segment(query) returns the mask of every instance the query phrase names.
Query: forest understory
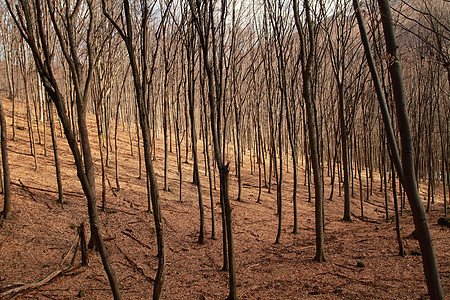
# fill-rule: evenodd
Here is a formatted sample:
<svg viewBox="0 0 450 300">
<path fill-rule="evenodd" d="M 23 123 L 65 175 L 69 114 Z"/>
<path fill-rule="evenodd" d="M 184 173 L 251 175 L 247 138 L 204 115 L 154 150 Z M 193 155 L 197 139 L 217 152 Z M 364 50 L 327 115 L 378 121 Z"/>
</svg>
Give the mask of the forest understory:
<svg viewBox="0 0 450 300">
<path fill-rule="evenodd" d="M 353 196 L 351 200 L 352 222 L 342 222 L 344 205 L 343 198 L 339 196 L 336 182 L 333 200 L 325 200 L 325 252 L 326 262 L 320 263 L 313 261 L 315 251 L 314 202 L 308 202 L 308 189 L 305 183 L 304 164 L 300 158 L 298 192 L 299 234 L 293 234 L 292 179 L 291 164 L 284 168 L 286 174 L 283 180 L 283 228 L 280 244 L 274 244 L 277 230 L 276 186 L 272 185 L 272 194 L 263 188 L 260 203 L 256 203 L 258 195 L 258 169 L 251 174 L 249 156 L 247 152 L 241 171 L 243 183 L 241 202 L 237 202 L 237 181 L 234 164 L 230 164 L 230 196 L 232 200 L 233 226 L 235 237 L 237 288 L 239 299 L 426 299 L 427 291 L 418 242 L 412 235 L 414 227 L 408 203 L 400 220 L 407 257 L 399 257 L 391 190 L 389 190 L 389 207 L 390 219 L 386 221 L 384 192 L 380 191 L 380 176 L 375 174 L 373 184 L 373 194 L 364 203 L 365 218 L 360 219 L 359 188 L 358 179 L 354 179 Z M 20 105 L 16 117 L 16 140 L 10 140 L 12 127 L 8 126 L 8 148 L 12 187 L 12 207 L 13 217 L 0 228 L 0 294 L 12 287 L 38 281 L 56 270 L 65 255 L 72 257 L 74 243 L 77 239 L 77 227 L 84 221 L 88 239 L 90 235 L 86 201 L 77 177 L 73 157 L 58 126 L 58 142 L 65 202 L 62 206 L 57 203 L 58 198 L 50 133 L 47 129 L 47 156 L 44 156 L 44 144 L 36 144 L 38 169 L 34 171 L 34 159 L 30 154 L 25 110 Z M 222 247 L 218 171 L 214 196 L 217 240 L 211 240 L 211 211 L 207 177 L 204 170 L 203 153 L 199 153 L 200 181 L 204 192 L 206 241 L 204 245 L 198 245 L 199 212 L 196 185 L 192 184 L 192 160 L 183 164 L 182 203 L 179 202 L 179 182 L 175 144 L 169 156 L 169 191 L 163 191 L 164 145 L 161 136 L 156 142 L 156 159 L 154 163 L 159 185 L 165 230 L 167 271 L 162 298 L 167 299 L 225 299 L 228 289 L 227 272 L 222 272 Z M 120 192 L 115 187 L 114 153 L 111 153 L 110 167 L 106 167 L 106 211 L 99 211 L 101 229 L 124 299 L 150 299 L 154 280 L 157 267 L 157 251 L 153 217 L 147 210 L 146 181 L 138 178 L 138 156 L 135 134 L 131 153 L 128 131 L 119 123 L 118 152 Z M 90 249 L 88 267 L 80 267 L 80 250 L 76 257 L 74 267 L 41 286 L 22 293 L 9 295 L 4 299 L 75 299 L 82 296 L 88 299 L 111 299 L 111 290 L 98 253 Z M 438 225 L 436 220 L 443 215 L 442 183 L 436 190 L 435 201 L 428 216 L 444 293 L 448 297 L 450 289 L 450 248 L 449 228 Z M 97 204 L 100 208 L 101 178 L 100 157 L 94 116 L 90 115 L 88 121 L 96 174 Z M 7 124 L 11 124 L 11 100 L 4 99 Z M 426 181 L 420 184 L 420 194 L 426 206 L 427 188 Z M 325 173 L 325 198 L 330 195 L 330 179 Z M 231 149 L 228 161 L 234 161 Z M 366 193 L 365 178 L 362 192 Z"/>
</svg>

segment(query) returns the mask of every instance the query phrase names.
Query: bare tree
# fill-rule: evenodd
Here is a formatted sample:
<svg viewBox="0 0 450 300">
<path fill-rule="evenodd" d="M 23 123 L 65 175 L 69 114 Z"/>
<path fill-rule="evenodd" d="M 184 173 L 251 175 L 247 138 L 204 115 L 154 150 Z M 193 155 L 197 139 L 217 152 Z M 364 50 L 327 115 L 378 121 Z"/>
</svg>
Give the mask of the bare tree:
<svg viewBox="0 0 450 300">
<path fill-rule="evenodd" d="M 314 108 L 315 102 L 314 96 L 311 87 L 313 62 L 316 51 L 314 27 L 311 12 L 309 0 L 304 0 L 303 5 L 305 12 L 305 23 L 300 20 L 298 1 L 294 0 L 293 2 L 294 18 L 300 40 L 300 51 L 303 85 L 303 97 L 305 101 L 308 129 L 309 143 L 311 154 L 311 161 L 314 177 L 315 201 L 315 217 L 316 239 L 316 253 L 314 260 L 321 262 L 325 260 L 324 251 L 323 200 L 323 193 L 321 176 L 320 171 L 320 164 L 317 131 L 317 121 Z"/>
<path fill-rule="evenodd" d="M 432 299 L 444 299 L 437 266 L 433 243 L 431 237 L 426 214 L 418 192 L 414 168 L 414 153 L 411 138 L 411 129 L 408 116 L 405 105 L 405 96 L 402 73 L 398 51 L 398 46 L 393 26 L 390 4 L 388 0 L 378 0 L 379 7 L 389 61 L 389 71 L 391 78 L 396 109 L 398 127 L 400 132 L 402 147 L 402 161 L 401 166 L 397 156 L 394 161 L 397 171 L 406 191 L 412 211 L 415 225 L 419 238 L 419 243 L 421 250 L 425 275 L 429 293 Z M 358 22 L 367 57 L 377 92 L 381 104 L 385 125 L 388 130 L 390 147 L 394 155 L 396 151 L 395 142 L 388 119 L 387 108 L 385 103 L 376 71 L 374 67 L 373 60 L 368 42 L 361 15 L 358 15 Z M 358 1 L 354 0 L 353 4 L 356 12 L 359 12 L 359 8 Z"/>
<path fill-rule="evenodd" d="M 220 198 L 223 205 L 222 213 L 224 220 L 223 233 L 226 237 L 228 260 L 227 265 L 223 265 L 229 270 L 229 294 L 228 299 L 237 299 L 236 286 L 235 263 L 234 243 L 233 238 L 231 206 L 228 191 L 229 163 L 225 163 L 223 150 L 225 138 L 224 130 L 225 125 L 221 125 L 221 114 L 224 110 L 217 101 L 223 101 L 224 92 L 223 80 L 222 75 L 224 54 L 223 49 L 225 36 L 224 31 L 226 20 L 227 2 L 222 0 L 220 4 L 220 19 L 216 28 L 214 12 L 215 6 L 213 1 L 209 1 L 202 4 L 198 2 L 195 3 L 191 0 L 189 0 L 189 5 L 191 9 L 194 22 L 199 38 L 203 61 L 203 66 L 206 72 L 208 87 L 208 97 L 210 108 L 210 115 L 213 144 L 215 160 L 219 169 L 220 183 Z M 211 42 L 213 56 L 209 59 L 209 48 Z M 221 133 L 223 137 L 221 141 Z"/>
<path fill-rule="evenodd" d="M 90 164 L 86 162 L 86 156 L 90 154 L 90 148 L 87 152 L 83 151 L 84 161 L 80 152 L 68 117 L 64 100 L 54 74 L 52 63 L 52 54 L 50 53 L 47 36 L 45 33 L 49 28 L 44 27 L 43 20 L 43 12 L 53 14 L 53 22 L 57 23 L 55 17 L 55 7 L 53 2 L 47 2 L 47 6 L 43 6 L 41 2 L 38 0 L 34 3 L 30 3 L 26 1 L 20 1 L 14 12 L 9 1 L 6 1 L 9 11 L 13 18 L 15 23 L 21 34 L 31 49 L 37 69 L 46 90 L 50 98 L 56 106 L 69 146 L 74 157 L 78 176 L 87 199 L 89 216 L 93 238 L 98 249 L 103 263 L 104 268 L 109 280 L 113 295 L 115 299 L 121 299 L 121 296 L 117 279 L 111 265 L 105 245 L 99 228 L 97 208 L 93 186 L 93 181 L 89 180 L 90 168 L 92 168 L 92 157 L 87 157 Z M 72 13 L 69 13 L 70 7 L 66 5 L 66 24 L 73 29 L 73 22 L 82 3 L 80 0 L 73 8 Z M 87 41 L 88 49 L 90 49 L 90 42 L 92 26 L 92 2 L 87 1 L 86 4 L 90 18 L 87 34 Z M 65 40 L 60 31 L 57 34 L 60 39 L 60 44 L 63 51 L 67 51 Z M 94 65 L 93 52 L 89 51 L 90 73 Z M 85 120 L 79 120 L 78 125 L 81 127 L 86 126 Z M 79 131 L 84 130 L 87 138 L 87 128 L 79 128 Z M 75 44 L 72 44 L 72 50 L 76 52 Z M 55 32 L 60 27 L 54 24 Z M 72 71 L 76 72 L 77 68 L 72 66 Z M 88 92 L 88 84 L 84 92 Z M 89 83 L 89 78 L 85 82 Z M 78 64 L 78 68 L 82 67 Z M 83 112 L 82 108 L 79 112 Z"/>
<path fill-rule="evenodd" d="M 129 1 L 123 0 L 123 10 L 120 15 L 126 21 L 123 30 L 108 11 L 105 1 L 103 0 L 102 5 L 103 13 L 115 28 L 124 42 L 127 50 L 133 77 L 136 100 L 139 112 L 139 117 L 144 145 L 144 160 L 147 172 L 147 194 L 151 195 L 158 248 L 158 268 L 154 284 L 153 299 L 160 299 L 165 277 L 165 251 L 164 228 L 157 181 L 151 157 L 150 130 L 148 96 L 148 88 L 153 79 L 155 59 L 159 44 L 159 39 L 162 27 L 166 19 L 171 2 L 160 7 L 161 13 L 161 21 L 156 38 L 157 43 L 153 53 L 150 70 L 148 67 L 148 21 L 156 2 L 153 2 L 149 8 L 147 1 L 142 2 L 141 25 L 139 29 L 141 37 L 140 55 L 142 63 L 139 69 L 139 66 L 134 44 L 134 29 L 132 25 L 132 19 Z"/>
</svg>

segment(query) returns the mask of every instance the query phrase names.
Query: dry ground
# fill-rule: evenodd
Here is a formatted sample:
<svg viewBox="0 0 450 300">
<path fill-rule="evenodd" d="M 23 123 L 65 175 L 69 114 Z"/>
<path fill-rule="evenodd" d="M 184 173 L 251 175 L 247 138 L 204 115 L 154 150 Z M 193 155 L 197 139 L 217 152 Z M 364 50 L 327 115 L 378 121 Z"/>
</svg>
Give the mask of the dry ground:
<svg viewBox="0 0 450 300">
<path fill-rule="evenodd" d="M 312 262 L 315 250 L 314 229 L 314 204 L 307 202 L 307 188 L 303 183 L 304 168 L 300 166 L 299 203 L 299 235 L 292 234 L 292 171 L 285 175 L 283 182 L 283 230 L 281 244 L 274 245 L 277 227 L 275 193 L 269 194 L 264 188 L 260 204 L 256 203 L 258 192 L 258 176 L 250 174 L 249 161 L 247 156 L 243 170 L 243 202 L 232 201 L 236 254 L 238 293 L 240 299 L 419 299 L 427 293 L 420 256 L 409 255 L 412 250 L 418 249 L 418 242 L 411 237 L 413 226 L 410 212 L 407 208 L 401 219 L 404 242 L 408 255 L 404 258 L 397 256 L 398 248 L 395 236 L 395 221 L 385 221 L 383 193 L 379 192 L 379 178 L 374 182 L 374 194 L 365 205 L 366 222 L 354 217 L 352 223 L 342 223 L 343 199 L 335 194 L 334 201 L 326 201 L 326 263 Z M 20 103 L 16 129 L 17 141 L 8 140 L 12 185 L 13 216 L 0 231 L 0 291 L 10 284 L 35 282 L 56 269 L 76 238 L 76 225 L 88 221 L 86 200 L 83 196 L 71 155 L 64 138 L 58 137 L 66 205 L 58 206 L 50 134 L 47 128 L 47 158 L 43 154 L 43 145 L 37 145 L 39 169 L 34 171 L 33 159 L 30 155 L 23 104 Z M 200 163 L 201 179 L 205 206 L 207 239 L 204 245 L 197 245 L 198 225 L 198 206 L 196 188 L 192 183 L 192 162 L 183 165 L 183 203 L 178 202 L 179 189 L 175 153 L 169 153 L 169 185 L 171 192 L 163 192 L 163 143 L 161 137 L 157 142 L 155 166 L 159 183 L 167 246 L 167 273 L 163 295 L 163 299 L 224 299 L 227 295 L 227 273 L 221 271 L 221 229 L 217 189 L 214 196 L 218 240 L 211 240 L 211 219 L 207 178 L 204 174 L 204 163 Z M 137 147 L 134 143 L 134 156 L 130 155 L 128 133 L 119 125 L 119 158 L 121 190 L 114 195 L 111 188 L 107 187 L 107 212 L 100 212 L 101 227 L 124 299 L 149 299 L 152 292 L 152 281 L 157 267 L 155 234 L 152 215 L 147 213 L 145 180 L 138 179 Z M 106 299 L 113 298 L 98 253 L 90 252 L 90 265 L 54 279 L 46 285 L 15 297 L 19 299 L 75 299 L 83 290 L 87 299 Z M 443 214 L 442 195 L 438 193 L 435 205 L 429 215 L 443 287 L 448 298 L 450 287 L 449 229 L 437 225 L 437 218 Z M 96 169 L 97 196 L 101 189 L 100 163 L 94 118 L 90 118 L 91 140 Z M 359 187 L 355 184 L 355 196 L 352 200 L 352 212 L 359 216 Z M 232 169 L 230 183 L 231 199 L 237 199 L 237 181 Z M 106 170 L 111 184 L 115 187 L 114 167 Z M 9 117 L 11 109 L 11 101 L 3 100 Z M 329 180 L 327 176 L 325 194 L 329 195 Z M 21 188 L 20 181 L 30 189 Z M 358 262 L 363 263 L 365 267 L 357 267 Z M 424 199 L 426 189 L 421 187 Z M 111 154 L 111 167 L 115 155 Z M 11 138 L 11 126 L 7 135 Z"/>
</svg>

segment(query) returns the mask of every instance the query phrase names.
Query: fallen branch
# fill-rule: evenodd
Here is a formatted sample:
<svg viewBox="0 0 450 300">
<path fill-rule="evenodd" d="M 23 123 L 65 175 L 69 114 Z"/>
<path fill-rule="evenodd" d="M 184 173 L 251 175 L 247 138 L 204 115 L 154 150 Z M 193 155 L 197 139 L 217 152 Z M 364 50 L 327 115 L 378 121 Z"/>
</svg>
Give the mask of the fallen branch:
<svg viewBox="0 0 450 300">
<path fill-rule="evenodd" d="M 125 231 L 121 231 L 121 233 L 131 238 L 146 248 L 151 250 L 151 247 L 147 245 L 141 241 L 131 234 Z"/>
<path fill-rule="evenodd" d="M 353 213 L 351 213 L 353 217 L 354 217 L 360 220 L 365 222 L 377 224 L 382 224 L 380 223 L 382 222 L 378 221 L 371 220 L 366 217 L 364 217 L 358 216 Z"/>
<path fill-rule="evenodd" d="M 345 268 L 352 271 L 357 271 L 359 270 L 348 266 L 347 266 L 340 264 L 335 263 L 333 264 L 339 267 L 344 268 Z"/>
<path fill-rule="evenodd" d="M 21 180 L 19 178 L 19 183 L 20 183 L 22 188 L 26 191 L 28 192 L 32 199 L 36 202 L 38 202 L 38 201 L 35 194 L 31 191 L 29 187 L 25 186 Z M 52 208 L 44 199 L 43 201 L 50 211 L 51 209 L 52 211 Z"/>
<path fill-rule="evenodd" d="M 30 190 L 27 186 L 26 187 L 23 183 L 19 178 L 20 187 L 21 185 L 22 189 L 23 189 L 29 193 L 32 199 L 36 202 L 38 202 L 36 198 L 34 193 L 30 191 Z"/>
<path fill-rule="evenodd" d="M 62 266 L 64 262 L 73 248 L 77 243 L 78 239 L 78 235 L 77 237 L 67 253 L 66 253 L 61 261 L 58 265 L 57 269 L 40 280 L 32 283 L 25 284 L 21 284 L 20 286 L 12 288 L 0 294 L 0 299 L 2 299 L 7 296 L 14 294 L 16 294 L 37 288 L 46 284 L 52 280 L 52 279 L 61 274 L 65 271 L 72 267 L 72 263 L 64 268 L 62 268 Z M 17 285 L 19 284 L 14 284 Z"/>
<path fill-rule="evenodd" d="M 1 290 L 2 292 L 7 290 L 21 286 L 26 285 L 26 283 L 22 282 L 14 282 L 16 283 L 9 284 L 0 288 L 0 292 Z"/>
<path fill-rule="evenodd" d="M 4 242 L 10 237 L 9 232 L 8 235 L 5 237 L 7 238 L 5 238 L 1 241 L 0 242 L 0 248 L 1 248 Z"/>
<path fill-rule="evenodd" d="M 23 285 L 6 291 L 1 294 L 0 293 L 0 298 L 2 298 L 12 294 L 19 293 L 27 290 L 36 288 L 44 285 L 57 276 L 62 273 L 63 269 L 58 269 L 48 275 L 41 280 L 40 280 L 36 282 Z"/>
<path fill-rule="evenodd" d="M 386 208 L 385 206 L 381 205 L 378 204 L 367 200 L 366 200 L 363 202 L 374 206 L 385 210 Z M 392 208 L 388 208 L 388 210 L 393 212 L 395 210 Z"/>
<path fill-rule="evenodd" d="M 340 277 L 346 279 L 350 280 L 351 281 L 355 281 L 362 284 L 367 285 L 373 285 L 372 282 L 369 282 L 365 281 L 355 278 L 350 277 L 343 274 L 332 272 L 331 273 L 327 273 L 329 274 Z"/>
<path fill-rule="evenodd" d="M 174 229 L 173 226 L 170 225 L 170 224 L 164 216 L 163 219 L 165 221 L 165 225 L 174 232 L 176 232 L 178 231 Z"/>
<path fill-rule="evenodd" d="M 132 260 L 120 247 L 116 245 L 117 249 L 123 254 L 125 258 L 132 266 L 135 270 L 139 271 L 140 274 L 144 277 L 150 282 L 154 282 L 154 279 L 146 275 L 145 274 L 143 269 L 137 265 L 137 263 Z"/>
<path fill-rule="evenodd" d="M 58 191 L 55 191 L 47 189 L 35 187 L 29 186 L 27 186 L 27 189 L 31 189 L 45 192 L 49 193 L 58 194 Z M 86 196 L 84 194 L 73 192 L 65 192 L 62 194 L 69 196 L 71 196 L 83 198 Z M 20 184 L 15 182 L 11 181 L 11 184 L 14 185 L 22 187 L 23 183 L 22 184 L 20 178 L 19 180 Z"/>
<path fill-rule="evenodd" d="M 108 208 L 104 211 L 107 213 L 110 213 L 116 211 L 118 211 L 129 215 L 133 215 L 134 216 L 138 214 L 132 212 L 128 212 L 124 210 L 117 208 Z M 99 205 L 96 207 L 100 209 L 103 207 Z"/>
<path fill-rule="evenodd" d="M 117 193 L 116 193 L 114 188 L 113 188 L 109 179 L 108 176 L 105 175 L 106 178 L 109 186 L 110 187 L 112 192 L 115 197 L 117 197 Z"/>
</svg>

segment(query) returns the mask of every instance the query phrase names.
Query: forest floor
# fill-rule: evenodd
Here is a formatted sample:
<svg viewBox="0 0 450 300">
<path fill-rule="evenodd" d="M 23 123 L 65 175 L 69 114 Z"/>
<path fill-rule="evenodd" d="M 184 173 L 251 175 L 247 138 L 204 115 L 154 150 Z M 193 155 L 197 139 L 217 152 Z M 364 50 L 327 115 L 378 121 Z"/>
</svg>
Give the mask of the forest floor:
<svg viewBox="0 0 450 300">
<path fill-rule="evenodd" d="M 300 166 L 298 192 L 299 234 L 293 235 L 292 178 L 292 167 L 284 168 L 283 185 L 283 228 L 280 244 L 274 244 L 277 226 L 275 184 L 270 195 L 264 187 L 261 196 L 261 203 L 256 203 L 258 195 L 258 170 L 252 176 L 247 152 L 242 171 L 242 202 L 237 202 L 237 179 L 233 168 L 230 173 L 230 194 L 232 202 L 236 257 L 237 291 L 240 299 L 422 299 L 427 293 L 421 257 L 410 253 L 418 249 L 418 242 L 411 235 L 414 229 L 408 204 L 400 221 L 407 255 L 403 259 L 398 254 L 392 198 L 392 191 L 389 191 L 390 219 L 386 221 L 384 205 L 384 193 L 379 191 L 380 181 L 379 176 L 374 177 L 373 194 L 364 204 L 365 220 L 360 219 L 359 186 L 356 178 L 352 200 L 353 223 L 343 222 L 343 197 L 339 197 L 336 183 L 334 199 L 325 201 L 325 250 L 326 262 L 319 263 L 312 260 L 315 254 L 314 202 L 307 202 L 308 191 L 304 181 L 304 167 Z M 64 255 L 68 253 L 77 236 L 76 226 L 83 222 L 88 224 L 87 207 L 66 140 L 58 134 L 58 140 L 65 204 L 61 207 L 57 202 L 57 191 L 50 131 L 47 127 L 47 156 L 44 156 L 44 144 L 37 144 L 38 170 L 34 171 L 34 161 L 30 151 L 24 105 L 18 102 L 16 120 L 16 140 L 12 141 L 12 127 L 8 126 L 8 144 L 12 186 L 13 217 L 0 230 L 0 294 L 13 284 L 36 282 L 57 269 Z M 199 227 L 199 213 L 196 187 L 192 183 L 192 161 L 183 164 L 182 203 L 179 202 L 179 181 L 174 143 L 173 153 L 169 153 L 168 184 L 171 191 L 164 191 L 164 144 L 161 136 L 157 141 L 155 167 L 158 181 L 165 227 L 167 272 L 162 299 L 225 299 L 228 293 L 228 273 L 220 271 L 222 264 L 221 224 L 217 174 L 217 190 L 213 191 L 217 240 L 211 240 L 211 209 L 207 177 L 204 170 L 203 155 L 200 151 L 200 168 L 206 224 L 206 243 L 202 246 L 197 243 Z M 136 137 L 133 138 L 133 156 L 130 147 L 128 131 L 119 122 L 118 143 L 120 191 L 115 191 L 114 152 L 107 169 L 106 212 L 99 211 L 101 228 L 124 299 L 150 299 L 157 267 L 155 230 L 152 215 L 147 212 L 146 181 L 138 178 L 138 161 Z M 16 299 L 75 299 L 83 294 L 88 299 L 112 299 L 107 278 L 98 253 L 90 250 L 88 267 L 80 267 L 57 277 L 41 287 L 15 296 Z M 443 215 L 443 197 L 441 188 L 436 192 L 435 203 L 428 215 L 444 292 L 448 298 L 450 294 L 450 237 L 448 228 L 437 225 L 437 219 Z M 94 116 L 89 116 L 92 150 L 95 162 L 97 205 L 101 205 L 101 172 L 97 133 Z M 8 124 L 11 124 L 11 101 L 4 100 Z M 325 177 L 325 197 L 330 195 L 330 177 Z M 422 198 L 426 199 L 426 185 L 420 188 Z M 114 123 L 110 135 L 114 137 Z M 199 139 L 198 147 L 202 150 L 202 143 Z M 80 262 L 78 251 L 76 265 Z M 37 141 L 36 123 L 34 135 Z M 42 123 L 40 133 L 43 142 Z"/>
</svg>

